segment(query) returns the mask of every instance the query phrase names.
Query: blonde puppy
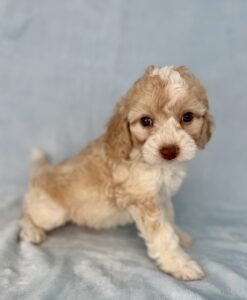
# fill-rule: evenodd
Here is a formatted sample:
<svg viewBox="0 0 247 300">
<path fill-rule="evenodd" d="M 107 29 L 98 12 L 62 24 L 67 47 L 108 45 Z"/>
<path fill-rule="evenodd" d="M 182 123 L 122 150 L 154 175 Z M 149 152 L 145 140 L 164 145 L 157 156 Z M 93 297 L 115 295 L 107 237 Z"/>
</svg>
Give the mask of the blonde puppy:
<svg viewBox="0 0 247 300">
<path fill-rule="evenodd" d="M 49 231 L 71 221 L 77 224 L 97 229 L 108 228 L 115 226 L 128 224 L 134 221 L 146 244 L 149 256 L 157 263 L 161 270 L 179 279 L 186 280 L 198 280 L 204 276 L 204 272 L 197 262 L 184 252 L 182 248 L 190 245 L 191 240 L 190 236 L 175 225 L 173 209 L 170 199 L 180 186 L 185 175 L 185 162 L 191 160 L 195 155 L 197 148 L 203 148 L 210 138 L 212 119 L 208 111 L 208 102 L 205 90 L 196 77 L 187 71 L 185 67 L 167 66 L 162 68 L 151 66 L 146 69 L 143 76 L 137 80 L 117 105 L 114 114 L 108 123 L 105 133 L 100 137 L 92 142 L 75 157 L 53 166 L 40 151 L 36 150 L 32 153 L 34 163 L 31 181 L 24 200 L 20 237 L 25 241 L 37 244 L 42 242 Z"/>
</svg>

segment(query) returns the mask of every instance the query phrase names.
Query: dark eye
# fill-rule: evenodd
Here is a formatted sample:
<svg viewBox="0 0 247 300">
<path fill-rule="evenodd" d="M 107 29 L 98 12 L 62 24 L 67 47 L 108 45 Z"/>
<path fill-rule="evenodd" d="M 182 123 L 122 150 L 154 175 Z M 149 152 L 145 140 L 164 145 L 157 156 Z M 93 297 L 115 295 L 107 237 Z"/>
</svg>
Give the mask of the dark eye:
<svg viewBox="0 0 247 300">
<path fill-rule="evenodd" d="M 193 113 L 192 112 L 188 112 L 184 114 L 183 114 L 182 118 L 182 122 L 189 122 L 193 120 Z"/>
<path fill-rule="evenodd" d="M 153 120 L 149 117 L 143 117 L 140 119 L 142 126 L 147 127 L 148 126 L 152 126 L 153 124 Z"/>
</svg>

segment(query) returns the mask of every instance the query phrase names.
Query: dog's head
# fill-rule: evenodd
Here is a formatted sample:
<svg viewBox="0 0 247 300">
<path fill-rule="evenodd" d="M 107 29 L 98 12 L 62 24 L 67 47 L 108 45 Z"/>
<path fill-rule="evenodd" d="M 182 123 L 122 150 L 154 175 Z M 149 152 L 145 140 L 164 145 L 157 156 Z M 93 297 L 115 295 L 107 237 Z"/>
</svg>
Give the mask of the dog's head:
<svg viewBox="0 0 247 300">
<path fill-rule="evenodd" d="M 143 76 L 137 80 L 117 105 L 115 113 L 108 123 L 105 137 L 105 141 L 109 146 L 113 157 L 128 159 L 133 149 L 137 149 L 146 163 L 155 164 L 165 162 L 181 162 L 189 160 L 194 157 L 197 148 L 203 148 L 209 140 L 211 136 L 211 129 L 213 121 L 208 111 L 208 100 L 205 90 L 196 77 L 187 71 L 185 67 L 167 66 L 162 68 L 151 66 L 146 69 Z"/>
</svg>

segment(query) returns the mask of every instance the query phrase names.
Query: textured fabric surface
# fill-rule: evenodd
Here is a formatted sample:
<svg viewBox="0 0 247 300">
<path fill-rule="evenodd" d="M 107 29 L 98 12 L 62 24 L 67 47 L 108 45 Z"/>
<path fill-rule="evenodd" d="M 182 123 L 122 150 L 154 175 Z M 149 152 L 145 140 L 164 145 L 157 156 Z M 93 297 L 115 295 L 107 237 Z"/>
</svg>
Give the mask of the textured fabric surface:
<svg viewBox="0 0 247 300">
<path fill-rule="evenodd" d="M 247 196 L 246 187 L 247 139 L 246 120 L 247 104 L 246 100 L 247 64 L 247 28 L 246 24 L 247 2 L 226 0 L 211 1 L 195 0 L 180 1 L 72 0 L 0 0 L 0 299 L 155 299 L 247 299 Z M 187 251 L 201 262 L 208 276 L 200 282 L 182 283 L 160 272 L 147 256 L 143 241 L 137 236 L 135 226 L 99 232 L 70 225 L 53 232 L 46 243 L 39 247 L 17 241 L 20 207 L 30 168 L 30 152 L 33 144 L 45 150 L 56 161 L 74 154 L 88 141 L 101 133 L 105 122 L 111 113 L 115 102 L 149 64 L 183 64 L 198 75 L 207 88 L 212 112 L 216 120 L 216 129 L 212 140 L 205 151 L 200 152 L 194 161 L 190 163 L 188 175 L 182 188 L 174 199 L 177 222 L 193 235 L 194 245 Z"/>
</svg>

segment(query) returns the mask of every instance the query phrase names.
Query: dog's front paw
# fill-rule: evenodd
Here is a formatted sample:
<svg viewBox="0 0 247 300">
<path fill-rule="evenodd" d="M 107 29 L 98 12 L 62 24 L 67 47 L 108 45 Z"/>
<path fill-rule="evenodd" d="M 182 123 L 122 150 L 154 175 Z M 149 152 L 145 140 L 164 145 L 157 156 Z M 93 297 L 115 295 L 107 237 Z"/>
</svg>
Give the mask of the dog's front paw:
<svg viewBox="0 0 247 300">
<path fill-rule="evenodd" d="M 192 260 L 188 260 L 185 264 L 178 269 L 172 272 L 171 271 L 171 275 L 180 280 L 191 281 L 198 280 L 202 279 L 205 275 L 205 274 L 201 267 L 196 261 Z"/>
<path fill-rule="evenodd" d="M 162 270 L 176 278 L 176 279 L 188 281 L 200 280 L 201 279 L 205 276 L 204 272 L 199 264 L 195 261 L 186 253 L 181 250 L 183 249 L 179 249 L 174 251 L 163 253 L 162 257 L 157 261 L 159 265 Z"/>
</svg>

